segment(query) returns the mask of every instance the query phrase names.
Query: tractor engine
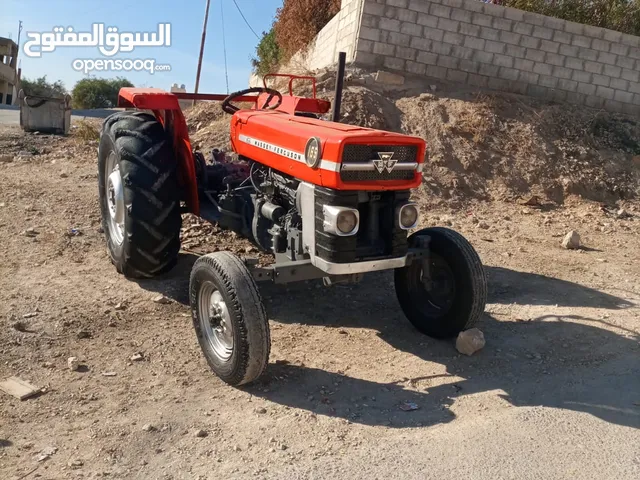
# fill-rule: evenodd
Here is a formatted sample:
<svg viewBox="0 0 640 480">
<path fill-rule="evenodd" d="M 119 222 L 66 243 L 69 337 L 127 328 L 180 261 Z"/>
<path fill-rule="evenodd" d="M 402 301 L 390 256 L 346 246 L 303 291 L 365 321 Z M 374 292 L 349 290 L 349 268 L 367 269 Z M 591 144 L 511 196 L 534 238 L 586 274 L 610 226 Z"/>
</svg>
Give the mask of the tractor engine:
<svg viewBox="0 0 640 480">
<path fill-rule="evenodd" d="M 293 261 L 303 259 L 308 252 L 303 245 L 302 230 L 303 217 L 302 196 L 311 186 L 290 176 L 254 161 L 240 157 L 226 155 L 215 149 L 207 163 L 201 152 L 195 152 L 198 165 L 198 177 L 201 181 L 200 194 L 205 196 L 216 209 L 215 220 L 221 228 L 232 230 L 246 237 L 263 251 L 277 255 L 284 255 Z M 403 256 L 407 254 L 407 226 L 402 226 L 396 217 L 400 207 L 409 203 L 409 190 L 377 191 L 345 191 L 313 186 L 312 214 L 307 218 L 316 234 L 315 243 L 315 255 L 326 262 L 343 264 L 352 262 Z M 333 211 L 347 211 L 346 215 L 340 214 L 333 229 L 324 225 Z"/>
<path fill-rule="evenodd" d="M 208 162 L 200 151 L 195 151 L 198 167 L 197 172 L 200 194 L 205 196 L 218 211 L 213 213 L 220 228 L 234 231 L 246 237 L 262 250 L 271 253 L 285 252 L 287 247 L 286 237 L 289 229 L 301 229 L 301 219 L 296 206 L 296 194 L 300 181 L 250 160 L 227 155 L 215 148 Z"/>
</svg>

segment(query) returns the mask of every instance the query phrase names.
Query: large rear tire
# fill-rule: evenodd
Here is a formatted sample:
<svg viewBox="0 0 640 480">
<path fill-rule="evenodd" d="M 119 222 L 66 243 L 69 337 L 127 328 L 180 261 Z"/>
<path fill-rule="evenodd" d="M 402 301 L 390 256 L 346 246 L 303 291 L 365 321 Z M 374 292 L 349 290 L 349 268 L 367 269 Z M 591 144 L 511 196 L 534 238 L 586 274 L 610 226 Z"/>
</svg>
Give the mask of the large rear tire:
<svg viewBox="0 0 640 480">
<path fill-rule="evenodd" d="M 422 333 L 437 338 L 448 338 L 456 336 L 459 332 L 473 327 L 484 311 L 487 298 L 487 286 L 485 272 L 479 256 L 468 241 L 461 234 L 449 229 L 436 227 L 421 230 L 410 236 L 409 240 L 410 246 L 417 246 L 421 237 L 429 237 L 429 256 L 427 260 L 414 262 L 395 271 L 395 287 L 400 306 L 411 323 Z"/>
<path fill-rule="evenodd" d="M 168 271 L 175 265 L 180 248 L 180 236 L 181 221 L 177 165 L 171 142 L 163 127 L 153 115 L 141 112 L 119 112 L 105 119 L 101 133 L 99 149 L 99 190 L 102 221 L 111 260 L 119 272 L 129 277 L 140 278 L 151 277 Z"/>
<path fill-rule="evenodd" d="M 268 320 L 256 283 L 246 266 L 238 257 L 228 252 L 218 252 L 200 257 L 194 264 L 190 279 L 190 301 L 193 323 L 200 346 L 210 367 L 217 376 L 230 385 L 236 386 L 255 381 L 267 367 L 270 350 L 270 336 Z"/>
</svg>

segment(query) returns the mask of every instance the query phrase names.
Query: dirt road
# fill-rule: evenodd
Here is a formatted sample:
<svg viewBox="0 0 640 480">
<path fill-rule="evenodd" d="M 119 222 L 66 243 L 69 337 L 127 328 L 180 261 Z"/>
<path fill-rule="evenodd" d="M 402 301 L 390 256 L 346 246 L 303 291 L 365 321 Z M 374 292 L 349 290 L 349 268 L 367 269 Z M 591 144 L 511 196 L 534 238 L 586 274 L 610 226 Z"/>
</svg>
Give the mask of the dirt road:
<svg viewBox="0 0 640 480">
<path fill-rule="evenodd" d="M 423 225 L 450 224 L 471 239 L 487 266 L 491 300 L 480 327 L 487 337 L 487 347 L 473 358 L 460 356 L 452 344 L 420 336 L 403 317 L 394 297 L 391 274 L 371 275 L 358 286 L 325 288 L 318 281 L 284 287 L 266 285 L 261 289 L 271 322 L 273 349 L 267 374 L 259 384 L 238 390 L 224 385 L 210 373 L 197 345 L 186 303 L 188 272 L 197 254 L 182 253 L 178 268 L 165 277 L 136 283 L 119 276 L 109 263 L 99 226 L 95 144 L 20 133 L 16 127 L 1 127 L 0 153 L 35 152 L 0 167 L 0 377 L 17 376 L 46 389 L 43 395 L 22 402 L 0 393 L 0 479 L 112 478 L 117 479 L 308 478 L 638 479 L 640 468 L 640 204 L 626 203 L 629 217 L 616 218 L 615 211 L 579 201 L 559 207 L 531 208 L 514 203 L 475 203 L 455 212 L 433 206 L 425 197 Z M 198 253 L 227 247 L 242 252 L 248 247 L 213 228 L 201 228 L 189 221 L 188 250 Z M 563 235 L 573 228 L 581 234 L 586 250 L 568 251 L 559 247 Z M 84 368 L 70 372 L 66 359 L 77 356 Z M 405 401 L 417 404 L 419 410 L 407 412 L 399 408 Z M 172 301 L 165 305 L 152 301 L 161 293 Z"/>
</svg>

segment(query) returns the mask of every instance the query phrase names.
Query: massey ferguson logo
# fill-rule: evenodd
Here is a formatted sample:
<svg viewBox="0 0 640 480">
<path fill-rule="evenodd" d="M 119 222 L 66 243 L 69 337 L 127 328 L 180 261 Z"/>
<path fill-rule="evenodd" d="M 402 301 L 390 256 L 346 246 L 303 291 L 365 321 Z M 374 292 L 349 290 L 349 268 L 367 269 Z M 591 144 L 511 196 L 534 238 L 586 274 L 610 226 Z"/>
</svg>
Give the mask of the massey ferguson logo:
<svg viewBox="0 0 640 480">
<path fill-rule="evenodd" d="M 389 173 L 391 173 L 398 161 L 392 158 L 395 152 L 378 152 L 379 159 L 373 160 L 374 166 L 378 172 L 382 174 L 385 170 Z"/>
</svg>

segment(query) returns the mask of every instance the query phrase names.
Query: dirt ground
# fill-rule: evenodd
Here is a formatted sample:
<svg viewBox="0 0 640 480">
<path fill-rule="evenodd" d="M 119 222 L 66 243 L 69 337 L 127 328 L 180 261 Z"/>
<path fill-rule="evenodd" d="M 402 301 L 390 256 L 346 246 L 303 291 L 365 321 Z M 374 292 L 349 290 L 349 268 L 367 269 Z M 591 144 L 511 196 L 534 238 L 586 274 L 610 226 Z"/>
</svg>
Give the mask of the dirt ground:
<svg viewBox="0 0 640 480">
<path fill-rule="evenodd" d="M 473 357 L 460 356 L 452 343 L 420 336 L 402 316 L 396 301 L 390 272 L 370 275 L 360 285 L 325 288 L 317 281 L 287 286 L 262 285 L 261 292 L 269 314 L 273 346 L 269 368 L 260 382 L 240 390 L 222 384 L 209 370 L 196 342 L 187 305 L 188 273 L 198 254 L 227 248 L 251 256 L 251 246 L 192 218 L 185 219 L 185 249 L 175 270 L 161 278 L 135 282 L 118 275 L 108 259 L 100 227 L 96 177 L 96 141 L 79 139 L 78 129 L 70 139 L 21 133 L 17 127 L 0 126 L 0 154 L 16 155 L 14 161 L 0 165 L 0 378 L 17 376 L 45 389 L 42 395 L 22 402 L 0 392 L 0 478 L 10 480 L 26 478 L 200 479 L 219 478 L 337 478 L 636 479 L 640 477 L 640 205 L 633 199 L 605 205 L 568 195 L 559 203 L 524 206 L 521 199 L 469 200 L 454 207 L 433 198 L 427 181 L 416 197 L 422 205 L 422 226 L 448 225 L 470 238 L 486 265 L 490 288 L 489 304 L 481 324 L 488 346 Z M 561 239 L 572 228 L 581 234 L 584 250 L 562 250 Z M 69 371 L 66 360 L 74 355 L 82 362 L 81 371 Z M 405 412 L 399 406 L 413 401 L 419 409 Z M 153 302 L 160 293 L 171 301 L 167 304 Z"/>
</svg>

